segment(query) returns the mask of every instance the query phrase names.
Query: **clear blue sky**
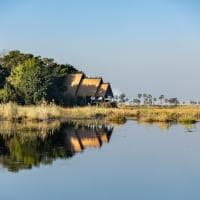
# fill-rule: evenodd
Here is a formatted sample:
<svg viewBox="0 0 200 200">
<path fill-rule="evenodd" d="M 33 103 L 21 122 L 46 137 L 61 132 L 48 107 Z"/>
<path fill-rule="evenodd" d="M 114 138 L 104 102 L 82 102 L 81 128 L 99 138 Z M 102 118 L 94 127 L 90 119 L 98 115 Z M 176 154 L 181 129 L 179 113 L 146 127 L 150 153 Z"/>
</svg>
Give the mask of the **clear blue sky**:
<svg viewBox="0 0 200 200">
<path fill-rule="evenodd" d="M 136 96 L 138 92 L 151 93 L 154 95 L 165 94 L 172 97 L 176 96 L 187 99 L 200 99 L 200 94 L 197 88 L 200 84 L 200 1 L 190 0 L 103 0 L 99 1 L 89 0 L 11 0 L 0 0 L 0 49 L 7 49 L 5 50 L 17 49 L 28 52 L 47 57 L 52 57 L 61 63 L 69 63 L 84 71 L 89 75 L 103 76 L 105 81 L 110 81 L 113 87 L 124 92 L 129 96 Z"/>
</svg>

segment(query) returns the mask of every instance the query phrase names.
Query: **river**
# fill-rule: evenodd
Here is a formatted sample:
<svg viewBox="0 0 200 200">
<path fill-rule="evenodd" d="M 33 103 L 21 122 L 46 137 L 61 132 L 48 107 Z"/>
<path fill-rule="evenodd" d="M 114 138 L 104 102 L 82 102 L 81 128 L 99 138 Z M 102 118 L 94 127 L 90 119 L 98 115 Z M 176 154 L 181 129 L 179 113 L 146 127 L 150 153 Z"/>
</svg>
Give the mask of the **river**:
<svg viewBox="0 0 200 200">
<path fill-rule="evenodd" d="M 47 124 L 37 124 L 36 128 L 34 124 L 18 125 L 2 124 L 0 128 L 0 191 L 2 200 L 31 200 L 42 199 L 40 200 L 71 199 L 120 200 L 134 200 L 186 200 L 190 199 L 195 200 L 200 200 L 200 124 L 196 124 L 192 126 L 161 124 L 141 124 L 135 121 L 130 120 L 126 124 L 118 126 L 84 127 L 73 126 L 64 123 L 51 125 Z"/>
</svg>

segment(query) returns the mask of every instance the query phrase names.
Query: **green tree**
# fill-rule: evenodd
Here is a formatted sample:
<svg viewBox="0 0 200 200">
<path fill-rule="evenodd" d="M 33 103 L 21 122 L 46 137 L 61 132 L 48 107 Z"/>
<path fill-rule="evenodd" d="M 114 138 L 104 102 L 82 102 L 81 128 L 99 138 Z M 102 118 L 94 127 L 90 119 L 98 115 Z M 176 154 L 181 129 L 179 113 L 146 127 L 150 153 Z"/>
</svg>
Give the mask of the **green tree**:
<svg viewBox="0 0 200 200">
<path fill-rule="evenodd" d="M 2 88 L 0 95 L 5 94 L 10 94 L 7 85 L 4 89 L 4 85 L 7 79 L 9 83 L 15 90 L 15 95 L 19 97 L 18 99 L 19 101 L 27 104 L 40 102 L 42 98 L 43 99 L 50 100 L 54 99 L 56 103 L 60 104 L 64 104 L 68 97 L 64 96 L 66 89 L 66 76 L 71 73 L 79 71 L 69 64 L 59 64 L 55 62 L 53 58 L 42 58 L 39 56 L 35 57 L 35 56 L 31 54 L 23 53 L 17 50 L 9 52 L 5 54 L 0 55 L 0 88 Z M 6 95 L 6 98 L 0 97 L 0 100 L 4 99 L 8 100 L 9 96 L 10 95 Z"/>
<path fill-rule="evenodd" d="M 140 93 L 138 93 L 137 96 L 140 100 L 142 96 L 142 94 Z"/>
<path fill-rule="evenodd" d="M 141 100 L 139 99 L 133 99 L 133 103 L 138 105 L 139 106 L 141 102 Z"/>
<path fill-rule="evenodd" d="M 119 95 L 119 101 L 124 103 L 126 100 L 126 95 L 123 93 Z"/>
<path fill-rule="evenodd" d="M 157 100 L 158 99 L 154 97 L 153 100 L 154 106 L 156 104 Z"/>
<path fill-rule="evenodd" d="M 68 97 L 65 95 L 66 89 L 67 91 L 66 81 L 66 77 L 68 74 L 77 72 L 77 71 L 73 66 L 68 64 L 62 65 L 56 65 L 50 64 L 47 66 L 49 66 L 52 72 L 53 78 L 53 82 L 49 95 L 50 96 L 54 99 L 57 104 L 68 105 L 72 105 L 76 103 L 76 101 L 74 98 Z"/>
<path fill-rule="evenodd" d="M 5 68 L 6 68 L 11 71 L 12 68 L 18 66 L 19 64 L 23 64 L 25 61 L 34 57 L 32 54 L 28 54 L 22 53 L 18 50 L 14 50 L 12 51 L 11 51 L 7 54 L 3 56 L 0 57 L 0 64 Z"/>
<path fill-rule="evenodd" d="M 0 65 L 0 87 L 1 89 L 4 85 L 7 77 L 8 77 L 9 73 L 9 71 L 5 68 L 1 66 L 3 65 Z"/>
<path fill-rule="evenodd" d="M 153 101 L 153 99 L 151 98 L 153 98 L 151 94 L 150 93 L 147 97 L 148 101 L 147 99 L 149 105 L 152 105 Z"/>
<path fill-rule="evenodd" d="M 4 89 L 0 89 L 0 102 L 3 103 L 8 103 L 9 101 L 16 102 L 18 99 L 18 97 L 14 87 L 10 84 L 6 82 L 3 88 Z"/>
<path fill-rule="evenodd" d="M 159 98 L 161 106 L 163 103 L 164 95 L 160 95 Z"/>
<path fill-rule="evenodd" d="M 48 100 L 52 100 L 50 95 L 49 94 L 51 88 L 53 83 L 53 76 L 51 72 L 51 70 L 49 70 L 47 66 L 45 66 L 43 62 L 37 58 L 27 59 L 23 64 L 20 64 L 16 67 L 12 69 L 11 74 L 9 78 L 10 83 L 15 87 L 19 95 L 23 97 L 25 105 L 26 104 L 34 104 L 39 102 L 43 100 L 43 99 Z"/>
</svg>

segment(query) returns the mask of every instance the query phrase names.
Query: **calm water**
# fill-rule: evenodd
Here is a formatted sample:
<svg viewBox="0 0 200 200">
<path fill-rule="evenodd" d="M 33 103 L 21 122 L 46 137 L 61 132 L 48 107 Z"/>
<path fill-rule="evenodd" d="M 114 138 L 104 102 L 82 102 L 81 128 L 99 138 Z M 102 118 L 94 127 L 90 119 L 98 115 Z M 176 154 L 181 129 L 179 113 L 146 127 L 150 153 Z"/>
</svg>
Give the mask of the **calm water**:
<svg viewBox="0 0 200 200">
<path fill-rule="evenodd" d="M 106 126 L 95 128 L 77 128 L 63 124 L 42 124 L 18 125 L 2 124 L 0 128 L 1 135 L 0 140 L 0 196 L 2 200 L 13 199 L 17 200 L 38 199 L 47 200 L 64 199 L 84 199 L 88 200 L 92 199 L 99 200 L 109 199 L 144 200 L 156 199 L 183 200 L 185 199 L 200 200 L 200 125 L 197 124 L 193 127 L 186 127 L 179 125 L 174 125 L 171 127 L 165 124 L 139 124 L 133 121 L 129 121 L 124 125 L 116 127 Z"/>
</svg>

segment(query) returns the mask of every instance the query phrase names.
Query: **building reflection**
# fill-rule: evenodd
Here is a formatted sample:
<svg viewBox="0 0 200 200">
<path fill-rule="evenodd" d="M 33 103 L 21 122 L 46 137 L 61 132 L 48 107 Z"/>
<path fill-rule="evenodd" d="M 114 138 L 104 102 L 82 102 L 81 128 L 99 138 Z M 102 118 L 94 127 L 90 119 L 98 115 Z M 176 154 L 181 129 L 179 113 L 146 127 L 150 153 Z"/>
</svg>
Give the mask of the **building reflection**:
<svg viewBox="0 0 200 200">
<path fill-rule="evenodd" d="M 92 148 L 100 148 L 105 143 L 109 143 L 112 133 L 114 127 L 106 126 L 101 126 L 89 128 L 87 127 L 76 128 L 66 123 L 63 123 L 56 127 L 54 130 L 50 128 L 50 124 L 43 127 L 38 129 L 32 125 L 31 128 L 27 125 L 20 128 L 21 125 L 17 125 L 17 127 L 13 128 L 0 128 L 0 164 L 4 167 L 8 169 L 9 171 L 16 172 L 22 169 L 30 169 L 34 166 L 38 166 L 41 164 L 52 164 L 53 161 L 59 158 L 66 159 L 73 156 L 77 153 L 83 152 L 85 149 Z"/>
<path fill-rule="evenodd" d="M 111 128 L 103 127 L 105 128 L 83 129 L 65 128 L 65 132 L 66 140 L 65 138 L 67 150 L 73 155 L 75 153 L 84 151 L 84 149 L 91 148 L 99 148 L 101 147 L 103 143 L 108 143 L 110 139 L 112 133 L 112 129 Z"/>
</svg>

